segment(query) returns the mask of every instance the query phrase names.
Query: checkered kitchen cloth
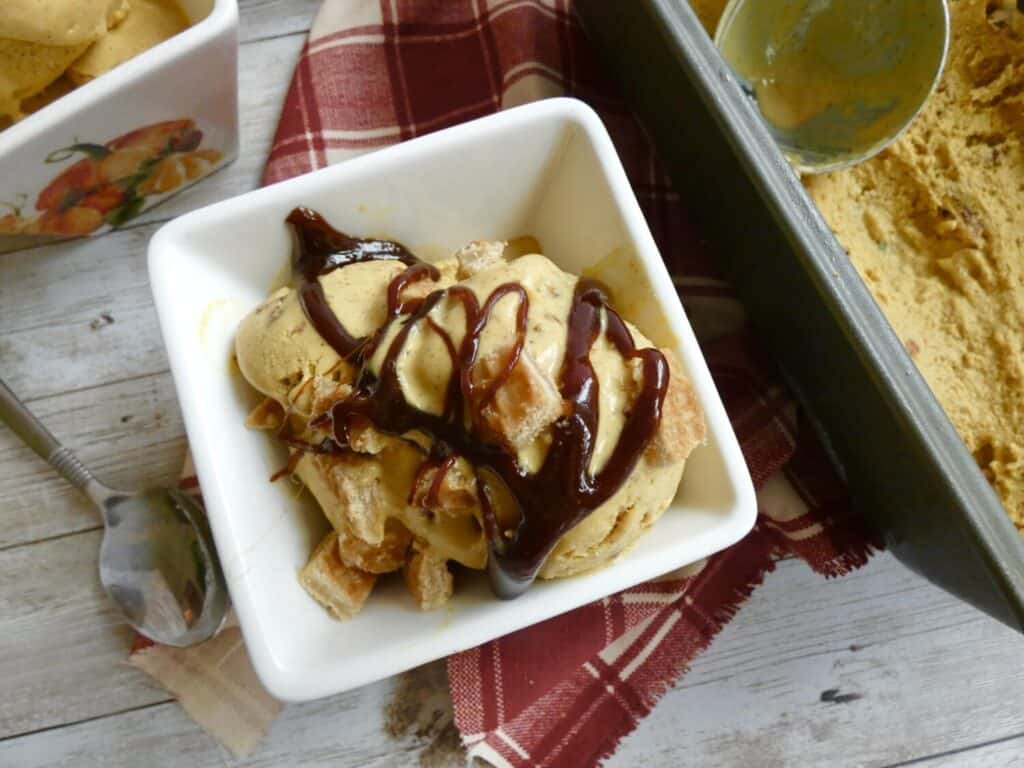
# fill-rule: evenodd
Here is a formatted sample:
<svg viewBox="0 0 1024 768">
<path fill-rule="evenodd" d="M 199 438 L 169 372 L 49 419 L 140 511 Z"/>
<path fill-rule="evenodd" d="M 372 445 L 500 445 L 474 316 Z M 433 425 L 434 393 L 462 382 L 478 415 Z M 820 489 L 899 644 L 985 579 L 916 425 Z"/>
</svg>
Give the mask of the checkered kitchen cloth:
<svg viewBox="0 0 1024 768">
<path fill-rule="evenodd" d="M 709 643 L 780 556 L 795 555 L 826 576 L 840 575 L 865 562 L 874 544 L 848 506 L 846 494 L 792 397 L 746 332 L 742 310 L 715 268 L 713 256 L 657 161 L 646 136 L 606 80 L 573 15 L 570 0 L 324 0 L 297 66 L 263 180 L 268 184 L 338 162 L 371 150 L 529 101 L 557 95 L 572 95 L 592 105 L 606 123 L 697 333 L 759 491 L 760 516 L 754 531 L 741 543 L 703 563 L 449 658 L 449 676 L 456 724 L 470 753 L 498 766 L 588 766 L 606 758 Z M 204 647 L 182 651 L 152 647 L 134 653 L 132 661 L 165 684 L 200 723 L 239 753 L 253 748 L 279 709 L 252 676 L 237 628 Z"/>
</svg>

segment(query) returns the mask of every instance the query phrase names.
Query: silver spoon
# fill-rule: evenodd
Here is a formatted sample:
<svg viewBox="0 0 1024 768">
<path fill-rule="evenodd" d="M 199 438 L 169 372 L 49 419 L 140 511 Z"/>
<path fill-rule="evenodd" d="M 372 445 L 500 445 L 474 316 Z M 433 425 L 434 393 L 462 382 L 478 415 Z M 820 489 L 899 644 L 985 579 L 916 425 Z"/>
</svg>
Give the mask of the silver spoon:
<svg viewBox="0 0 1024 768">
<path fill-rule="evenodd" d="M 775 140 L 799 172 L 814 173 L 835 170 L 866 160 L 892 143 L 905 130 L 921 110 L 939 80 L 948 49 L 950 20 L 946 0 L 730 0 L 723 11 L 715 35 L 716 45 L 750 93 Z"/>
<path fill-rule="evenodd" d="M 88 496 L 100 511 L 105 525 L 99 560 L 100 580 L 110 598 L 118 605 L 130 626 L 157 643 L 180 647 L 193 645 L 212 637 L 222 625 L 230 603 L 227 588 L 204 512 L 191 497 L 173 488 L 147 490 L 137 493 L 118 492 L 101 484 L 68 448 L 62 446 L 0 379 L 0 418 L 33 450 L 56 469 L 69 482 Z"/>
</svg>

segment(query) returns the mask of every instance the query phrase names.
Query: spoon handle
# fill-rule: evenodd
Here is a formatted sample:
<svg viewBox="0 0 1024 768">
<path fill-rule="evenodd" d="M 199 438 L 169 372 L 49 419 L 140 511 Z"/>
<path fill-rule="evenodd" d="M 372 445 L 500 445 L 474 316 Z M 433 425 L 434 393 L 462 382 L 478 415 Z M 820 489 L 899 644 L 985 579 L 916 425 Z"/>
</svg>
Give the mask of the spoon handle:
<svg viewBox="0 0 1024 768">
<path fill-rule="evenodd" d="M 37 419 L 0 378 L 0 418 L 35 452 L 54 467 L 66 480 L 79 489 L 88 492 L 88 486 L 97 482 L 89 471 L 68 448 L 62 446 L 38 419 Z"/>
</svg>

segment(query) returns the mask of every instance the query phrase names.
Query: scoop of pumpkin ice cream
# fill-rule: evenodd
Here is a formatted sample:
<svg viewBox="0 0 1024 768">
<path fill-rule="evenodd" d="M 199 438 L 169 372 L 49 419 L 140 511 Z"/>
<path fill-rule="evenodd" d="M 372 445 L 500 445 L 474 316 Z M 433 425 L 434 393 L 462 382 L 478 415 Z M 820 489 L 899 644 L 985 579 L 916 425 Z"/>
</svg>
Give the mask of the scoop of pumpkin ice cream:
<svg viewBox="0 0 1024 768">
<path fill-rule="evenodd" d="M 0 123 L 21 118 L 24 112 L 23 103 L 43 92 L 62 75 L 75 60 L 122 19 L 129 10 L 129 0 L 3 0 L 0 4 Z"/>
<path fill-rule="evenodd" d="M 175 3 L 164 0 L 134 0 L 130 11 L 121 23 L 93 43 L 90 47 L 68 70 L 68 75 L 73 82 L 80 84 L 91 80 L 186 29 L 190 23 Z"/>
<path fill-rule="evenodd" d="M 315 496 L 335 530 L 373 546 L 384 543 L 389 525 L 398 522 L 411 533 L 421 562 L 452 561 L 477 570 L 486 566 L 487 547 L 475 468 L 462 456 L 441 476 L 426 462 L 431 438 L 419 432 L 399 436 L 382 434 L 367 421 L 350 430 L 348 452 L 301 450 L 293 471 Z M 555 422 L 566 413 L 558 382 L 566 349 L 569 312 L 578 278 L 563 271 L 540 253 L 510 259 L 500 244 L 474 243 L 439 265 L 440 278 L 410 284 L 404 297 L 454 286 L 470 290 L 482 306 L 500 285 L 519 284 L 529 299 L 522 355 L 480 411 L 474 434 L 484 441 L 514 450 L 519 466 L 532 473 L 544 464 Z M 255 411 L 250 423 L 299 437 L 311 447 L 330 437 L 316 419 L 351 393 L 356 372 L 310 326 L 294 289 L 281 288 L 243 320 L 236 338 L 236 359 L 245 378 L 270 400 Z M 692 390 L 670 350 L 662 350 L 670 360 L 671 376 L 660 428 L 630 476 L 615 494 L 561 539 L 539 573 L 546 578 L 567 576 L 600 567 L 625 549 L 656 521 L 673 499 L 688 455 L 704 438 L 704 421 Z M 412 327 L 397 366 L 403 398 L 420 411 L 441 414 L 455 365 L 438 329 L 443 329 L 457 350 L 467 330 L 464 304 L 449 293 Z M 406 267 L 398 262 L 374 261 L 339 268 L 319 278 L 329 305 L 351 335 L 363 338 L 386 324 L 388 286 Z M 590 472 L 599 472 L 612 454 L 644 379 L 639 366 L 620 355 L 602 331 L 589 354 L 599 383 L 599 421 Z M 480 351 L 468 376 L 483 388 L 500 374 L 515 339 L 520 299 L 513 291 L 495 302 L 480 338 Z M 409 319 L 392 322 L 366 366 L 378 376 L 392 341 Z M 424 584 L 446 581 L 422 578 L 415 593 L 422 606 L 437 604 L 436 595 L 421 595 Z M 636 328 L 628 326 L 637 348 L 653 346 Z M 407 580 L 424 569 L 407 569 Z"/>
<path fill-rule="evenodd" d="M 0 38 L 0 122 L 6 117 L 15 121 L 23 115 L 22 103 L 43 91 L 61 76 L 71 63 L 84 52 L 88 44 L 63 47 L 49 46 L 12 39 Z"/>
<path fill-rule="evenodd" d="M 260 392 L 284 405 L 289 405 L 292 390 L 299 384 L 322 377 L 338 365 L 340 357 L 308 322 L 295 289 L 282 286 L 241 322 L 236 339 L 237 359 L 243 375 Z M 345 327 L 356 337 L 368 336 L 387 320 L 387 285 L 405 266 L 396 262 L 374 261 L 356 264 L 331 272 L 320 280 L 332 309 Z"/>
<path fill-rule="evenodd" d="M 83 84 L 185 29 L 190 23 L 175 0 L 1 0 L 0 5 L 0 130 L 70 90 L 70 84 Z"/>
<path fill-rule="evenodd" d="M 91 43 L 106 33 L 108 29 L 120 22 L 130 9 L 131 0 L 4 0 L 0 5 L 0 38 L 24 41 L 44 46 L 67 47 Z"/>
</svg>

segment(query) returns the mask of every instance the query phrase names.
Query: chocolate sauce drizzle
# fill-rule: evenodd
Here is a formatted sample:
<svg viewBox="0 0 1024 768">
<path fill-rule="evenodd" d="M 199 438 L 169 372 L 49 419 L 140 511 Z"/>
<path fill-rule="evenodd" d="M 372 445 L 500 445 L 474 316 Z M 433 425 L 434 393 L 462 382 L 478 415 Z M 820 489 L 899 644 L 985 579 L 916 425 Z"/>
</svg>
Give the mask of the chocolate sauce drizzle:
<svg viewBox="0 0 1024 768">
<path fill-rule="evenodd" d="M 348 359 L 355 355 L 368 339 L 351 336 L 329 306 L 318 278 L 338 268 L 356 263 L 383 260 L 399 261 L 412 267 L 399 275 L 389 288 L 388 297 L 389 302 L 388 317 L 394 317 L 406 309 L 399 301 L 401 292 L 407 285 L 424 278 L 436 279 L 439 275 L 435 267 L 420 261 L 399 243 L 390 241 L 353 238 L 334 229 L 317 213 L 305 208 L 295 208 L 287 218 L 296 239 L 294 252 L 293 273 L 296 279 L 300 302 L 307 317 L 323 339 L 344 358 Z"/>
<path fill-rule="evenodd" d="M 608 297 L 598 283 L 582 277 L 576 286 L 568 320 L 568 335 L 559 388 L 567 412 L 553 424 L 553 438 L 542 468 L 532 475 L 519 466 L 514 449 L 481 439 L 478 428 L 480 413 L 513 372 L 525 343 L 529 302 L 526 290 L 518 283 L 502 283 L 481 305 L 474 293 L 463 285 L 434 291 L 423 298 L 403 300 L 403 290 L 416 281 L 437 279 L 440 273 L 396 242 L 353 238 L 333 229 L 318 213 L 298 207 L 287 218 L 297 235 L 294 269 L 300 303 L 313 327 L 337 353 L 359 367 L 353 393 L 328 411 L 334 441 L 324 441 L 317 450 L 349 451 L 349 427 L 355 419 L 366 419 L 382 432 L 398 436 L 414 430 L 430 435 L 434 443 L 418 476 L 436 470 L 423 503 L 436 504 L 442 481 L 460 455 L 474 466 L 489 551 L 488 568 L 492 589 L 498 597 L 511 598 L 525 591 L 560 538 L 616 492 L 628 478 L 659 426 L 670 375 L 666 359 L 656 348 L 637 349 L 625 321 L 610 307 Z M 408 265 L 388 286 L 388 321 L 370 337 L 356 338 L 349 334 L 329 306 L 318 278 L 345 265 L 372 260 L 396 260 Z M 599 381 L 588 355 L 601 330 L 604 309 L 606 336 L 624 358 L 641 360 L 643 383 L 605 468 L 593 475 L 588 471 L 597 438 Z M 443 340 L 453 367 L 441 415 L 421 411 L 406 401 L 399 382 L 398 362 L 412 330 L 420 323 Z M 517 297 L 516 338 L 499 372 L 485 385 L 475 384 L 471 375 L 478 358 L 482 333 L 496 304 L 509 294 Z M 428 315 L 445 298 L 462 303 L 467 330 L 459 345 Z M 394 322 L 401 325 L 385 354 L 377 376 L 367 364 Z M 515 516 L 499 520 L 497 509 L 508 509 L 510 500 Z"/>
</svg>

